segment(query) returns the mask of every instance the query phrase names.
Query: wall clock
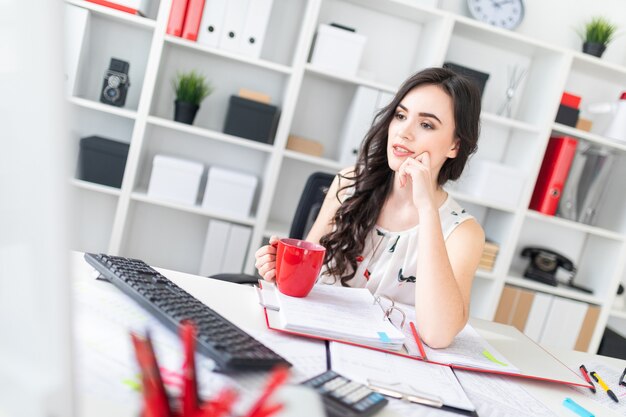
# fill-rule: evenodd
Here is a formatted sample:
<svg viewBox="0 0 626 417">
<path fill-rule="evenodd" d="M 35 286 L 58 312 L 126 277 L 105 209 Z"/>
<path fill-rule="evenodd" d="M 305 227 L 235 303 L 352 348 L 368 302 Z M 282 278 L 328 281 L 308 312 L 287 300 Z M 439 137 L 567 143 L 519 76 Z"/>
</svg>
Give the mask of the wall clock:
<svg viewBox="0 0 626 417">
<path fill-rule="evenodd" d="M 524 16 L 524 4 L 523 0 L 467 0 L 467 4 L 471 15 L 475 19 L 497 27 L 508 29 L 514 29 L 520 24 Z"/>
</svg>

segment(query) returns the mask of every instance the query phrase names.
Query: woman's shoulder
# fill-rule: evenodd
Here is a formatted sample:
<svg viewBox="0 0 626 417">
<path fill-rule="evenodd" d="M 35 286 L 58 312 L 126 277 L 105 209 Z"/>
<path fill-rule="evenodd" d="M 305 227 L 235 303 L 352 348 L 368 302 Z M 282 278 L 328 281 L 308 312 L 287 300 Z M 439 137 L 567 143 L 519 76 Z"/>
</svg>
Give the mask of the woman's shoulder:
<svg viewBox="0 0 626 417">
<path fill-rule="evenodd" d="M 340 200 L 343 201 L 354 193 L 354 185 L 356 181 L 355 177 L 356 175 L 356 166 L 351 166 L 343 169 L 338 172 L 333 185 L 335 185 L 337 194 Z"/>
</svg>

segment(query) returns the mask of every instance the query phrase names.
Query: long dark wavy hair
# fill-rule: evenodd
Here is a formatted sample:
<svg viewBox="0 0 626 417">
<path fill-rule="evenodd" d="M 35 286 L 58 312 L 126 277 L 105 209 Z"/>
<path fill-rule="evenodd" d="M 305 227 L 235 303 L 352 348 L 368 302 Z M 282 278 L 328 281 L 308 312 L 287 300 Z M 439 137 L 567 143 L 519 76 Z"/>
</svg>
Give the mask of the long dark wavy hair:
<svg viewBox="0 0 626 417">
<path fill-rule="evenodd" d="M 390 103 L 378 112 L 361 146 L 354 172 L 340 177 L 346 185 L 340 186 L 337 196 L 341 190 L 354 186 L 354 192 L 338 209 L 333 219 L 334 225 L 333 231 L 321 238 L 320 243 L 326 248 L 325 263 L 328 274 L 340 278 L 342 286 L 348 286 L 347 282 L 354 277 L 357 267 L 357 259 L 362 253 L 367 235 L 374 227 L 384 203 L 391 189 L 394 171 L 389 168 L 387 156 L 388 128 L 394 116 L 398 105 L 408 92 L 421 85 L 439 85 L 453 100 L 455 127 L 455 138 L 459 140 L 457 157 L 446 159 L 438 175 L 437 182 L 440 186 L 451 180 L 457 180 L 462 173 L 469 156 L 476 151 L 479 132 L 479 119 L 481 108 L 481 95 L 472 81 L 445 68 L 427 68 L 409 77 L 401 86 Z"/>
</svg>

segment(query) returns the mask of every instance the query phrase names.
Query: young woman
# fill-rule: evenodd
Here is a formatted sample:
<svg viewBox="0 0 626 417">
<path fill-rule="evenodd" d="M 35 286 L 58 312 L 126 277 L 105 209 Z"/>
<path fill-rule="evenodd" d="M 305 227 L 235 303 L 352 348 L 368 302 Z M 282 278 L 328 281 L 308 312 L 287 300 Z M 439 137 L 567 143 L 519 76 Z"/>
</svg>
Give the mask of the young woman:
<svg viewBox="0 0 626 417">
<path fill-rule="evenodd" d="M 480 225 L 441 188 L 447 181 L 459 179 L 470 154 L 475 151 L 479 132 L 480 94 L 473 84 L 463 77 L 443 68 L 429 68 L 415 74 L 404 82 L 389 105 L 379 112 L 364 140 L 355 167 L 345 169 L 338 174 L 332 184 L 318 216 L 306 239 L 326 247 L 325 267 L 320 277 L 320 282 L 355 287 L 367 287 L 373 294 L 386 296 L 396 301 L 415 306 L 417 326 L 424 341 L 430 346 L 436 348 L 448 346 L 468 321 L 471 285 L 484 245 L 484 234 Z M 275 276 L 275 238 L 256 252 L 256 266 L 261 276 L 271 282 Z"/>
</svg>

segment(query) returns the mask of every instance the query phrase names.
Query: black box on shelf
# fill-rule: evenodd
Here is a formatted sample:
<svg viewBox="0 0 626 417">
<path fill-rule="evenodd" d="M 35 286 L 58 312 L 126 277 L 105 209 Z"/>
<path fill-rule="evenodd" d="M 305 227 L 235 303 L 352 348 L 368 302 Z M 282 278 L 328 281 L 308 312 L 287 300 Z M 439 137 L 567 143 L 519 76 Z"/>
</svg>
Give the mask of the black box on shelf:
<svg viewBox="0 0 626 417">
<path fill-rule="evenodd" d="M 279 109 L 275 106 L 232 95 L 230 98 L 224 129 L 224 133 L 269 144 L 273 143 L 279 118 Z"/>
<path fill-rule="evenodd" d="M 580 110 L 579 109 L 560 104 L 555 121 L 555 122 L 572 127 L 576 127 L 578 120 Z"/>
<path fill-rule="evenodd" d="M 79 179 L 108 186 L 119 188 L 121 187 L 123 177 L 129 149 L 129 144 L 97 136 L 81 138 L 79 148 L 78 175 Z"/>
<path fill-rule="evenodd" d="M 445 62 L 442 67 L 449 69 L 458 74 L 465 76 L 470 79 L 474 81 L 479 90 L 482 98 L 483 92 L 487 81 L 489 77 L 489 74 L 477 70 L 453 63 L 449 62 Z"/>
<path fill-rule="evenodd" d="M 610 328 L 606 327 L 597 353 L 601 355 L 606 356 L 622 359 L 626 360 L 626 338 L 621 335 Z"/>
</svg>

